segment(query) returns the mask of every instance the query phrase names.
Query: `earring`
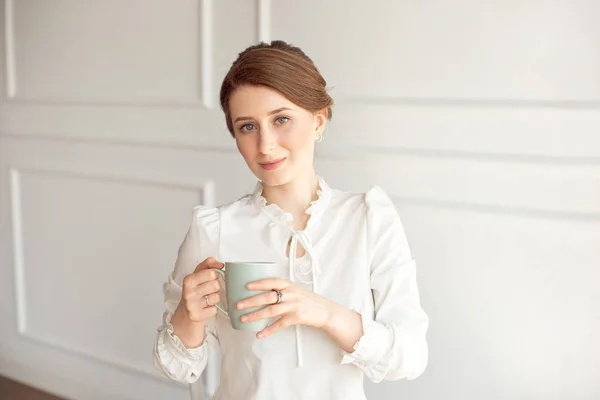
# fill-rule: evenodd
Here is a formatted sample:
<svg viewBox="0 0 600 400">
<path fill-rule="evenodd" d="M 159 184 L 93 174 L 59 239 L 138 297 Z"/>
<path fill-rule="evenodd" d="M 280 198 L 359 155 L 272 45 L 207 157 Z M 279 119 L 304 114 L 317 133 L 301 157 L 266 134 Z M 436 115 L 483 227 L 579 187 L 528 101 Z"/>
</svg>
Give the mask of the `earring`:
<svg viewBox="0 0 600 400">
<path fill-rule="evenodd" d="M 319 143 L 322 141 L 323 137 L 322 133 L 320 131 L 319 133 L 318 131 L 317 136 L 316 142 Z"/>
</svg>

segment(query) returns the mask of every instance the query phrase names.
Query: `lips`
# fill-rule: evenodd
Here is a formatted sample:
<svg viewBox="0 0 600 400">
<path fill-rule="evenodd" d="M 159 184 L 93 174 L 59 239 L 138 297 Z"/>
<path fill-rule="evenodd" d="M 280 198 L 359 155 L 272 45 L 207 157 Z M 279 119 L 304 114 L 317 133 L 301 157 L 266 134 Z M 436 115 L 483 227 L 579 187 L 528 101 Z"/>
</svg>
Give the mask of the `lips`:
<svg viewBox="0 0 600 400">
<path fill-rule="evenodd" d="M 279 159 L 264 163 L 260 163 L 261 167 L 266 170 L 268 171 L 272 171 L 278 169 L 284 163 L 287 158 L 283 157 Z"/>
</svg>

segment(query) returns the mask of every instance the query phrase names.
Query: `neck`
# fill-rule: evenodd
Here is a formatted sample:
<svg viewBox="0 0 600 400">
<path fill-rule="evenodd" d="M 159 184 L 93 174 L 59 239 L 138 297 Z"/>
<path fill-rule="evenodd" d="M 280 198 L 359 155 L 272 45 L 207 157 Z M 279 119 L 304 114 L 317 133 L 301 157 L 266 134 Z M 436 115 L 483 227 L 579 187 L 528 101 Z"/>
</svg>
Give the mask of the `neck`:
<svg viewBox="0 0 600 400">
<path fill-rule="evenodd" d="M 295 221 L 302 225 L 306 221 L 302 221 L 309 206 L 311 202 L 316 199 L 319 187 L 319 183 L 315 172 L 313 171 L 309 174 L 305 174 L 286 184 L 277 186 L 263 186 L 263 196 L 267 201 L 268 204 L 276 204 L 284 211 L 289 213 L 294 216 Z"/>
</svg>

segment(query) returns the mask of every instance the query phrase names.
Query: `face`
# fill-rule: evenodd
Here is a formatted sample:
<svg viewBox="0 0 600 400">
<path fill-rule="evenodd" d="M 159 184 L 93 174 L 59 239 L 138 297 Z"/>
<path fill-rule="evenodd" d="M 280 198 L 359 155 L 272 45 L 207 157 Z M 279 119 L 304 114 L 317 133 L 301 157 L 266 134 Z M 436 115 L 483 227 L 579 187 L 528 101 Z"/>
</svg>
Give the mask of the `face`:
<svg viewBox="0 0 600 400">
<path fill-rule="evenodd" d="M 313 164 L 315 142 L 327 123 L 325 111 L 313 113 L 294 104 L 278 92 L 270 88 L 261 86 L 242 86 L 234 91 L 229 100 L 230 113 L 238 149 L 255 176 L 265 184 L 271 186 L 285 185 L 314 173 Z"/>
</svg>

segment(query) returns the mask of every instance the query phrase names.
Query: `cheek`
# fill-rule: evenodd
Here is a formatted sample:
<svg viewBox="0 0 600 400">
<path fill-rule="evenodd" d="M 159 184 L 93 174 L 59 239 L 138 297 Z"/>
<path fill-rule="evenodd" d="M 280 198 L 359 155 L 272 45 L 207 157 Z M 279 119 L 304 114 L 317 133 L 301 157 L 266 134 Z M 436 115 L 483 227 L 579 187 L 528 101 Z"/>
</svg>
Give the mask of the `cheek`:
<svg viewBox="0 0 600 400">
<path fill-rule="evenodd" d="M 248 137 L 236 137 L 236 143 L 238 150 L 242 156 L 246 159 L 252 156 L 252 155 L 255 151 L 256 147 Z"/>
<path fill-rule="evenodd" d="M 301 126 L 293 126 L 287 127 L 281 136 L 280 144 L 284 147 L 291 151 L 310 151 L 314 146 L 314 137 L 309 133 L 311 132 L 309 124 L 304 124 Z"/>
</svg>

